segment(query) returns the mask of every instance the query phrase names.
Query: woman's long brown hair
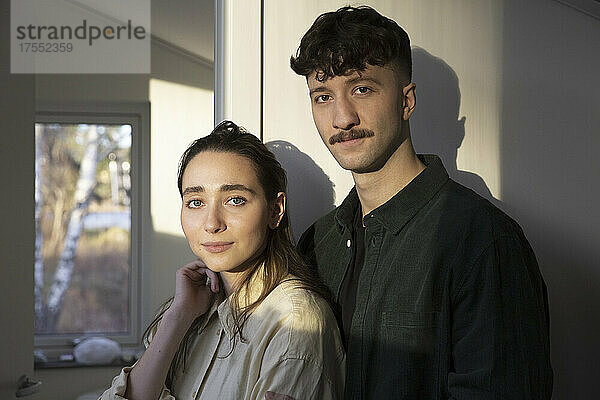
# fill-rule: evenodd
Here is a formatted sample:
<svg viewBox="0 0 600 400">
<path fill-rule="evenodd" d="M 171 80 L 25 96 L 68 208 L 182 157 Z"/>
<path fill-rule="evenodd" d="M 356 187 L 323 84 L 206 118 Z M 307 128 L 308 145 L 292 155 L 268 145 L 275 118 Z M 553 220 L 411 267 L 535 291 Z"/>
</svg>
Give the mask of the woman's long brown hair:
<svg viewBox="0 0 600 400">
<path fill-rule="evenodd" d="M 295 249 L 287 210 L 276 230 L 268 228 L 265 250 L 255 259 L 252 267 L 245 272 L 240 284 L 232 294 L 229 303 L 232 309 L 233 323 L 233 336 L 232 351 L 236 340 L 244 340 L 243 328 L 250 315 L 272 291 L 278 285 L 290 274 L 298 286 L 315 293 L 331 304 L 331 296 L 327 288 L 322 284 L 315 271 L 305 264 Z M 182 155 L 179 165 L 178 176 L 178 185 L 181 197 L 183 173 L 190 161 L 201 152 L 210 151 L 236 154 L 248 158 L 252 163 L 269 205 L 274 202 L 279 192 L 286 192 L 287 180 L 285 171 L 275 157 L 258 138 L 230 121 L 223 121 L 208 135 L 193 142 Z M 180 368 L 185 370 L 186 358 L 193 338 L 205 321 L 206 316 L 201 316 L 193 322 L 182 340 L 170 366 L 166 382 L 167 387 L 171 387 L 176 373 Z M 172 298 L 163 304 L 158 313 L 143 334 L 143 342 L 148 344 L 151 334 L 157 327 L 171 303 Z M 262 290 L 257 299 L 250 299 L 249 284 L 255 278 L 262 282 Z M 246 298 L 240 299 L 240 293 L 245 293 Z"/>
</svg>

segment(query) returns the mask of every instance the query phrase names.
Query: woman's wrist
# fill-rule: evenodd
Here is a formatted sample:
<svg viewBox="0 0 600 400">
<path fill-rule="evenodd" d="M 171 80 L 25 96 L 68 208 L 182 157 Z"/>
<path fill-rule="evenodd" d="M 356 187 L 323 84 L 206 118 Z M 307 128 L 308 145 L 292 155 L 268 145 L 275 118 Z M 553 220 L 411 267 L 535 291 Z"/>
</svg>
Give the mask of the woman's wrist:
<svg viewBox="0 0 600 400">
<path fill-rule="evenodd" d="M 164 322 L 178 326 L 185 327 L 187 331 L 187 329 L 192 323 L 196 317 L 190 312 L 184 309 L 172 305 L 168 310 L 166 310 L 162 318 Z"/>
</svg>

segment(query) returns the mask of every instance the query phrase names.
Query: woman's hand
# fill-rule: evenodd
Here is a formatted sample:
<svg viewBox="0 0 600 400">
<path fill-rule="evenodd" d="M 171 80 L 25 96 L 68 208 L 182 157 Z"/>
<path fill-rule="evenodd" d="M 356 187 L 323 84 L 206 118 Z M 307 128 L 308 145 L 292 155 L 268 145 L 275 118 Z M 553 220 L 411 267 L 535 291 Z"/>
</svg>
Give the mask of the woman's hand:
<svg viewBox="0 0 600 400">
<path fill-rule="evenodd" d="M 194 319 L 208 311 L 213 293 L 219 292 L 219 278 L 217 274 L 207 268 L 199 259 L 180 268 L 176 274 L 176 286 L 175 295 L 170 307 L 165 313 L 151 342 L 148 347 L 129 374 L 125 398 L 130 399 L 157 399 L 161 392 L 171 363 L 180 343 Z M 207 286 L 207 277 L 210 278 L 210 286 Z"/>
<path fill-rule="evenodd" d="M 219 292 L 219 278 L 217 274 L 206 267 L 204 263 L 200 260 L 196 260 L 178 269 L 176 275 L 176 284 L 175 295 L 169 311 L 176 314 L 179 318 L 183 318 L 190 322 L 207 312 L 210 307 L 213 294 Z M 210 280 L 210 287 L 207 283 L 207 276 Z"/>
</svg>

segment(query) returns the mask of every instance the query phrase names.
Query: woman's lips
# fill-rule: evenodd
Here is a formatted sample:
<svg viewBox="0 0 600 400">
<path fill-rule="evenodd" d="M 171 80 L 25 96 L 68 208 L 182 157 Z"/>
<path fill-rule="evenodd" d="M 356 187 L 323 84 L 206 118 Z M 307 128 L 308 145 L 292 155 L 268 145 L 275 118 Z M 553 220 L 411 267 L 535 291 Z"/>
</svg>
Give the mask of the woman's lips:
<svg viewBox="0 0 600 400">
<path fill-rule="evenodd" d="M 202 243 L 202 245 L 205 249 L 207 251 L 211 253 L 220 253 L 225 251 L 230 248 L 233 244 L 233 242 L 204 242 L 206 243 Z"/>
</svg>

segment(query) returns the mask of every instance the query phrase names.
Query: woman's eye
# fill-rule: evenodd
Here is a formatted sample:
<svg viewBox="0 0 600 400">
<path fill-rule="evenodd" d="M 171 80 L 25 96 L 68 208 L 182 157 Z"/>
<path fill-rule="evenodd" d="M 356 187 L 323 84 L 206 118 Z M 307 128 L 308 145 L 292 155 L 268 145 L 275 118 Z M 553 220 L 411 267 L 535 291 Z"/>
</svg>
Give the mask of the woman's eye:
<svg viewBox="0 0 600 400">
<path fill-rule="evenodd" d="M 194 199 L 189 201 L 188 200 L 187 206 L 190 208 L 198 208 L 202 206 L 203 204 L 201 200 Z"/>
<path fill-rule="evenodd" d="M 234 206 L 238 206 L 242 205 L 246 203 L 246 199 L 245 199 L 242 197 L 235 197 L 231 198 L 226 202 Z"/>
<path fill-rule="evenodd" d="M 355 93 L 360 94 L 366 94 L 370 92 L 371 90 L 370 88 L 366 87 L 359 87 L 355 89 Z"/>
</svg>

